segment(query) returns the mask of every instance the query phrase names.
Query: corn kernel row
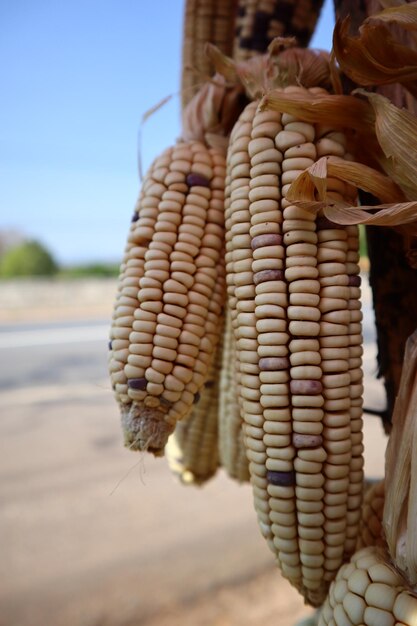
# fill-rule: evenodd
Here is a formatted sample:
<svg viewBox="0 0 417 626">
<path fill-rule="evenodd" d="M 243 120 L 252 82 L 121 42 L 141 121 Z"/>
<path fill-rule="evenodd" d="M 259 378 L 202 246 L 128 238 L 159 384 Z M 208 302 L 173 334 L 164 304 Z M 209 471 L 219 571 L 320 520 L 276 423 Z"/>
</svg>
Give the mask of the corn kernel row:
<svg viewBox="0 0 417 626">
<path fill-rule="evenodd" d="M 225 162 L 221 153 L 198 142 L 177 144 L 158 158 L 143 183 L 138 205 L 133 217 L 120 278 L 120 285 L 113 318 L 110 347 L 110 371 L 117 398 L 121 405 L 127 444 L 140 449 L 148 448 L 156 453 L 161 452 L 175 423 L 190 412 L 196 395 L 204 384 L 219 337 L 219 323 L 224 303 L 225 287 L 224 248 L 224 190 Z"/>
<path fill-rule="evenodd" d="M 242 420 L 238 400 L 236 381 L 236 351 L 230 311 L 227 309 L 224 337 L 222 362 L 220 372 L 219 427 L 219 455 L 220 463 L 230 477 L 240 482 L 249 482 L 249 472 L 243 436 Z"/>
<path fill-rule="evenodd" d="M 351 431 L 350 369 L 358 381 L 361 375 L 357 362 L 349 361 L 349 332 L 354 330 L 349 303 L 356 312 L 357 293 L 349 290 L 347 233 L 290 204 L 285 198 L 292 181 L 317 159 L 330 154 L 342 157 L 347 153 L 343 135 L 330 129 L 303 123 L 287 114 L 256 110 L 256 103 L 246 109 L 232 133 L 227 163 L 226 208 L 227 273 L 228 291 L 237 348 L 238 384 L 255 505 L 261 530 L 275 554 L 285 576 L 302 591 L 308 601 L 317 606 L 324 598 L 328 585 L 348 552 L 355 548 L 347 543 L 347 529 L 357 527 L 360 505 L 356 486 L 362 478 L 360 446 Z M 330 194 L 350 194 L 344 183 L 329 181 Z M 308 97 L 308 91 L 298 87 L 286 88 Z M 358 461 L 351 466 L 353 448 Z"/>
<path fill-rule="evenodd" d="M 390 562 L 387 553 L 383 550 L 372 546 L 360 550 L 355 553 L 349 563 L 342 566 L 338 572 L 336 579 L 331 584 L 329 594 L 323 606 L 319 620 L 319 626 L 358 626 L 364 624 L 368 626 L 414 626 L 417 622 L 417 597 L 408 590 L 406 583 Z"/>
<path fill-rule="evenodd" d="M 211 365 L 207 381 L 195 399 L 195 404 L 189 416 L 176 424 L 174 433 L 170 436 L 165 450 L 169 466 L 172 472 L 179 477 L 183 483 L 201 485 L 214 476 L 219 465 L 218 442 L 219 402 L 219 390 L 220 382 L 219 375 L 222 359 L 222 347 L 220 343 L 216 351 L 216 355 Z"/>
<path fill-rule="evenodd" d="M 233 59 L 240 61 L 266 51 L 270 42 L 276 37 L 284 37 L 293 36 L 297 38 L 298 45 L 303 47 L 307 45 L 315 27 L 323 1 L 319 0 L 268 0 L 240 0 L 236 23 Z"/>
</svg>

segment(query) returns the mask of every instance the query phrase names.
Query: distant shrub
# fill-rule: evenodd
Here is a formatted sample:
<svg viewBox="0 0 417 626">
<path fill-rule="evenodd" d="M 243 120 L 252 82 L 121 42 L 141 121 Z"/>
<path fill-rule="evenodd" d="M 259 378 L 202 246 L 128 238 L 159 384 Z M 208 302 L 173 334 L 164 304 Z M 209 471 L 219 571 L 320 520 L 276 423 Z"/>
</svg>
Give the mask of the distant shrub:
<svg viewBox="0 0 417 626">
<path fill-rule="evenodd" d="M 57 273 L 59 268 L 51 253 L 39 242 L 32 240 L 23 243 L 11 248 L 5 252 L 0 261 L 0 276 L 6 278 L 29 276 L 51 276 Z"/>
<path fill-rule="evenodd" d="M 93 263 L 89 264 L 86 264 L 68 267 L 61 270 L 60 276 L 67 278 L 96 277 L 117 277 L 119 272 L 119 265 L 115 264 L 97 263 Z"/>
</svg>

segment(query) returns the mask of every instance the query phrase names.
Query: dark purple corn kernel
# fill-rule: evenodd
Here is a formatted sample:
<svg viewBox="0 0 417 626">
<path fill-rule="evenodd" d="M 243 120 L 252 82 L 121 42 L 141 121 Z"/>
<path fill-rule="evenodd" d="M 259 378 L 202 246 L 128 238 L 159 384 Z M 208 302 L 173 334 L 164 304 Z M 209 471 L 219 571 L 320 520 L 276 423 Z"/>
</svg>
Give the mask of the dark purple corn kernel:
<svg viewBox="0 0 417 626">
<path fill-rule="evenodd" d="M 323 439 L 321 435 L 311 435 L 305 434 L 293 433 L 292 437 L 292 441 L 293 445 L 296 449 L 310 448 L 314 448 L 318 447 L 322 445 Z"/>
<path fill-rule="evenodd" d="M 319 216 L 316 221 L 316 224 L 317 230 L 338 229 L 344 229 L 347 227 L 346 226 L 339 224 L 336 223 L 328 219 L 327 217 L 323 216 Z"/>
<path fill-rule="evenodd" d="M 186 184 L 190 187 L 196 186 L 209 187 L 210 185 L 210 181 L 205 177 L 199 174 L 195 173 L 189 173 L 186 179 Z"/>
<path fill-rule="evenodd" d="M 297 395 L 318 395 L 322 393 L 323 387 L 321 381 L 317 380 L 292 380 L 290 383 L 290 389 L 292 394 Z"/>
<path fill-rule="evenodd" d="M 349 275 L 348 279 L 349 279 L 348 285 L 351 286 L 355 287 L 359 287 L 361 284 L 361 277 L 358 275 Z"/>
<path fill-rule="evenodd" d="M 111 350 L 112 350 L 112 343 L 111 339 L 108 343 L 108 349 Z"/>
<path fill-rule="evenodd" d="M 139 217 L 139 214 L 135 211 L 132 216 L 131 221 L 133 223 L 137 221 L 138 221 Z"/>
<path fill-rule="evenodd" d="M 252 250 L 268 246 L 277 245 L 282 245 L 282 236 L 278 234 L 263 234 L 254 237 L 251 241 L 251 246 Z"/>
<path fill-rule="evenodd" d="M 279 486 L 291 486 L 295 485 L 296 480 L 295 479 L 295 472 L 293 471 L 284 472 L 268 470 L 266 475 L 268 483 L 272 485 Z"/>
<path fill-rule="evenodd" d="M 145 390 L 147 385 L 147 381 L 145 377 L 141 378 L 128 379 L 128 387 L 132 389 L 141 390 Z"/>
<path fill-rule="evenodd" d="M 261 357 L 258 364 L 261 371 L 276 371 L 288 369 L 290 365 L 290 360 L 286 357 Z"/>
<path fill-rule="evenodd" d="M 262 270 L 254 274 L 253 278 L 255 286 L 263 282 L 283 280 L 284 278 L 284 272 L 281 270 L 274 270 L 268 269 L 270 270 Z"/>
<path fill-rule="evenodd" d="M 199 402 L 201 395 L 200 397 L 200 393 L 197 392 L 194 396 L 193 402 L 194 404 L 198 403 L 198 400 Z"/>
</svg>

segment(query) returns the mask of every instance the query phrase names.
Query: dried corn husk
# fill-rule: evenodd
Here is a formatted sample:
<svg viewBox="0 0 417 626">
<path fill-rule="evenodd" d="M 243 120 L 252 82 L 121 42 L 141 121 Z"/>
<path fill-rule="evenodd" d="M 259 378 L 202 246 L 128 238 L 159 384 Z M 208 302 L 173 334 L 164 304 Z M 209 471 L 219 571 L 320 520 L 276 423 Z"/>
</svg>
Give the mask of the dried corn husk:
<svg viewBox="0 0 417 626">
<path fill-rule="evenodd" d="M 403 373 L 393 415 L 393 426 L 386 453 L 385 476 L 385 502 L 383 524 L 389 551 L 397 566 L 403 573 L 411 585 L 415 586 L 417 582 L 417 423 L 416 415 L 417 405 L 417 330 L 407 341 L 404 360 Z"/>
<path fill-rule="evenodd" d="M 398 42 L 391 33 L 387 25 L 381 22 L 375 24 L 380 15 L 376 15 L 371 19 L 366 19 L 359 30 L 359 36 L 349 36 L 350 17 L 338 21 L 334 30 L 333 49 L 341 70 L 356 83 L 365 86 L 390 84 L 399 82 L 415 96 L 417 95 L 417 51 L 410 46 Z M 392 18 L 389 14 L 385 14 L 384 18 L 387 22 L 400 19 L 398 17 Z M 413 6 L 413 15 L 408 16 L 408 27 L 412 21 L 415 10 Z M 404 21 L 407 14 L 404 6 L 401 16 Z"/>
<path fill-rule="evenodd" d="M 358 93 L 367 97 L 375 115 L 375 133 L 386 159 L 380 159 L 380 163 L 388 175 L 401 187 L 408 199 L 413 200 L 417 199 L 417 183 L 416 179 L 417 165 L 417 153 L 415 147 L 415 142 L 417 135 L 417 117 L 405 109 L 399 109 L 386 98 L 378 94 L 358 90 Z"/>
<path fill-rule="evenodd" d="M 331 157 L 323 158 L 305 171 L 293 182 L 288 194 L 289 199 L 302 208 L 316 213 L 322 211 L 327 218 L 336 223 L 345 225 L 360 224 L 375 225 L 396 227 L 406 232 L 408 236 L 417 236 L 417 201 L 405 202 L 401 191 L 391 180 L 380 173 L 362 164 L 341 162 Z M 333 177 L 352 184 L 382 199 L 386 203 L 375 206 L 352 206 L 341 200 L 327 199 L 327 185 L 326 181 L 328 177 Z"/>
</svg>

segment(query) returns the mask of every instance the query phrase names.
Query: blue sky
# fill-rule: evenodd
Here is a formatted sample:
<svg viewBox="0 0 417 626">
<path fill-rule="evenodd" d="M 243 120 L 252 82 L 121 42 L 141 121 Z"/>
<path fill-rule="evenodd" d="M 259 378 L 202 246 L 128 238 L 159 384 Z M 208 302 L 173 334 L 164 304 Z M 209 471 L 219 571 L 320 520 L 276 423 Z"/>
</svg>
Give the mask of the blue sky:
<svg viewBox="0 0 417 626">
<path fill-rule="evenodd" d="M 142 114 L 166 96 L 179 92 L 180 74 L 183 0 L 118 0 L 64 0 L 0 0 L 0 78 L 2 89 L 0 108 L 0 229 L 15 229 L 46 244 L 61 264 L 120 260 L 131 215 L 139 187 L 137 159 L 139 126 Z M 172 144 L 180 134 L 179 99 L 175 97 L 149 119 L 142 130 L 141 152 L 144 169 L 165 148 Z M 333 24 L 332 2 L 327 2 L 311 45 L 330 50 Z"/>
</svg>

